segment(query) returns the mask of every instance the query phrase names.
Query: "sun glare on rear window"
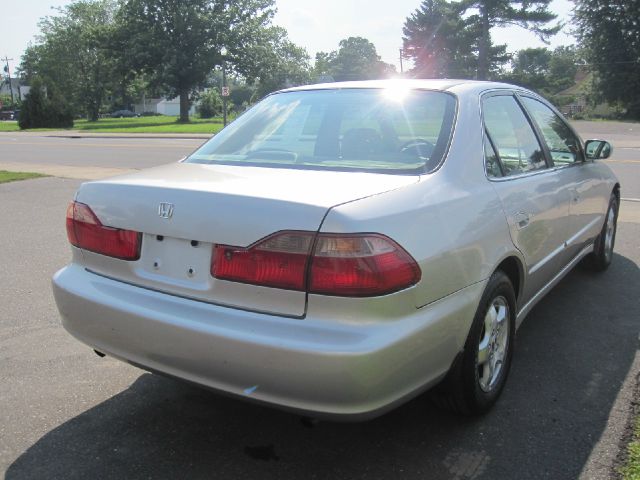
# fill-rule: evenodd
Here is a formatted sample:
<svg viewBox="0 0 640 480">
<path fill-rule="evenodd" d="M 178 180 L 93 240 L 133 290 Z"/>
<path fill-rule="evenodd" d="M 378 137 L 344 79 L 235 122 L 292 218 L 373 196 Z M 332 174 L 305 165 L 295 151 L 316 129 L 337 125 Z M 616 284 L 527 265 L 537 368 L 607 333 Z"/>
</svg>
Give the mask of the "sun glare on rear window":
<svg viewBox="0 0 640 480">
<path fill-rule="evenodd" d="M 348 171 L 352 170 L 402 174 L 428 173 L 439 165 L 445 154 L 451 134 L 455 112 L 455 98 L 447 93 L 409 89 L 400 84 L 391 83 L 388 89 L 333 89 L 286 92 L 267 97 L 218 134 L 188 158 L 187 162 L 287 168 Z"/>
</svg>

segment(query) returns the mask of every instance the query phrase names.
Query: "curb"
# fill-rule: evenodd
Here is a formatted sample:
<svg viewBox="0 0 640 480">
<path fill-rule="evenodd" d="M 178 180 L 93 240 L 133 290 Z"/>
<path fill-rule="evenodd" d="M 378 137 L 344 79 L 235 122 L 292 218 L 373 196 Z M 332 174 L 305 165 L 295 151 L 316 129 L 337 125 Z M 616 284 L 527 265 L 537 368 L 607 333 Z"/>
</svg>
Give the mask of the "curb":
<svg viewBox="0 0 640 480">
<path fill-rule="evenodd" d="M 132 133 L 128 134 L 124 133 L 107 134 L 109 133 L 101 134 L 96 133 L 94 134 L 50 134 L 37 135 L 39 136 L 49 138 L 58 138 L 79 139 L 84 138 L 95 139 L 104 138 L 127 139 L 185 139 L 202 140 L 211 138 L 214 134 L 138 134 Z"/>
</svg>

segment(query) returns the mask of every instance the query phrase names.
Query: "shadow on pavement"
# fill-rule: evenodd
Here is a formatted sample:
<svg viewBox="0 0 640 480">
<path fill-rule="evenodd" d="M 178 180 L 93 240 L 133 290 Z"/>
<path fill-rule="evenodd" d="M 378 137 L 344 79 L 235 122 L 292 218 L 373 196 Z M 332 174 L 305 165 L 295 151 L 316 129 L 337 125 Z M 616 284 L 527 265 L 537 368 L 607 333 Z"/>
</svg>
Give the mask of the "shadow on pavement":
<svg viewBox="0 0 640 480">
<path fill-rule="evenodd" d="M 365 478 L 502 479 L 577 478 L 603 430 L 615 398 L 637 350 L 640 271 L 632 261 L 617 254 L 611 270 L 597 276 L 577 268 L 534 309 L 518 333 L 514 366 L 504 395 L 494 410 L 482 419 L 461 418 L 436 409 L 423 396 L 378 419 L 361 424 L 305 423 L 294 415 L 227 399 L 179 382 L 143 373 L 128 389 L 63 424 L 41 438 L 11 465 L 5 477 L 9 480 L 32 478 L 279 478 Z"/>
</svg>

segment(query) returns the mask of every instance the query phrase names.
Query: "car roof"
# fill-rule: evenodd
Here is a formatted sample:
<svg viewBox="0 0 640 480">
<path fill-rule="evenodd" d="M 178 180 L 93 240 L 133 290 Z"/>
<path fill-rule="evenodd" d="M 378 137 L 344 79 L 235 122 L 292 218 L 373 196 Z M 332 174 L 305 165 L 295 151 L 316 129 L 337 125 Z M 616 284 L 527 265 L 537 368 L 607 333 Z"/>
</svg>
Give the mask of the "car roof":
<svg viewBox="0 0 640 480">
<path fill-rule="evenodd" d="M 479 92 L 495 89 L 502 89 L 507 88 L 512 89 L 525 90 L 521 87 L 499 82 L 459 79 L 396 79 L 339 82 L 305 85 L 281 90 L 275 93 L 296 91 L 315 90 L 344 89 L 363 89 L 399 87 L 415 89 L 421 89 L 445 91 L 468 90 Z"/>
</svg>

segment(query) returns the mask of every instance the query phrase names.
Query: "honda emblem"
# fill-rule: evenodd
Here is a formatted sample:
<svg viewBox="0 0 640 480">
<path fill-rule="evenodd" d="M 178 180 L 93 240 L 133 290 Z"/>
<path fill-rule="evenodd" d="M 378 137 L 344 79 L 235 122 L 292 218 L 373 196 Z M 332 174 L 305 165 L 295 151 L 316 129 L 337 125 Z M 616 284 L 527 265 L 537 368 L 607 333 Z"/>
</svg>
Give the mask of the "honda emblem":
<svg viewBox="0 0 640 480">
<path fill-rule="evenodd" d="M 163 202 L 159 204 L 158 211 L 158 215 L 162 218 L 168 219 L 172 217 L 174 209 L 174 205 L 170 203 Z"/>
</svg>

